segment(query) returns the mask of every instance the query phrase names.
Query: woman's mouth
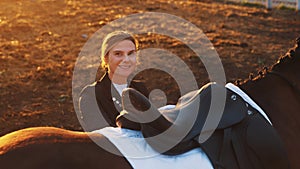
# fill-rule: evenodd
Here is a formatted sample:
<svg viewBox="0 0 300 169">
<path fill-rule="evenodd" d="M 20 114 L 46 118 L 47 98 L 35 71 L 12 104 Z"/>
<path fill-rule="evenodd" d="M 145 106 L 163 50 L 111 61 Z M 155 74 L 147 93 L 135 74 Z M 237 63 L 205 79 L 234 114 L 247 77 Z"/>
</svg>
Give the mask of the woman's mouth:
<svg viewBox="0 0 300 169">
<path fill-rule="evenodd" d="M 130 65 L 119 65 L 118 67 L 122 68 L 123 69 L 128 69 L 132 66 Z"/>
</svg>

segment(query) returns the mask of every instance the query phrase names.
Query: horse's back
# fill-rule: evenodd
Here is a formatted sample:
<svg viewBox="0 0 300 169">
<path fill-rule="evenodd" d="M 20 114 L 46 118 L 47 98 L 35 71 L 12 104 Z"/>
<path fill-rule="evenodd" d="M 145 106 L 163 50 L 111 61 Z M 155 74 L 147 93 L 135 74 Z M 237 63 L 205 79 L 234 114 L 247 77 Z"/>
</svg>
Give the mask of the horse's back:
<svg viewBox="0 0 300 169">
<path fill-rule="evenodd" d="M 96 144 L 93 141 L 90 137 L 97 140 L 97 143 L 101 143 L 110 144 L 112 148 L 116 149 L 116 147 L 109 142 L 105 137 L 99 134 L 91 134 L 80 132 L 76 132 L 50 127 L 41 127 L 37 128 L 31 128 L 14 132 L 0 138 L 0 164 L 1 168 L 6 168 L 41 169 L 39 168 L 48 169 L 63 169 L 67 168 L 78 169 L 92 168 L 90 169 L 105 168 L 131 168 L 130 165 L 125 158 L 113 154 L 106 151 Z"/>
</svg>

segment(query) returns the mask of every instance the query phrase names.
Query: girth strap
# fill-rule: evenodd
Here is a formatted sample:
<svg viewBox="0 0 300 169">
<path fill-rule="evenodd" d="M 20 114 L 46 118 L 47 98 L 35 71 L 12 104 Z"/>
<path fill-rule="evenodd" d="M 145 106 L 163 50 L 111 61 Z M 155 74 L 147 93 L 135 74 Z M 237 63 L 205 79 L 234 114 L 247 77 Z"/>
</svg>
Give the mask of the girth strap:
<svg viewBox="0 0 300 169">
<path fill-rule="evenodd" d="M 232 144 L 235 156 L 237 158 L 237 162 L 239 166 L 239 168 L 244 169 L 251 169 L 251 166 L 250 166 L 248 161 L 250 160 L 246 157 L 247 153 L 243 145 L 242 146 L 243 142 L 242 144 L 240 137 L 239 139 L 240 135 L 239 137 L 236 132 L 233 132 L 231 136 L 232 136 Z"/>
<path fill-rule="evenodd" d="M 225 154 L 228 153 L 230 150 L 231 141 L 231 137 L 232 131 L 231 133 L 231 128 L 228 128 L 224 130 L 223 142 L 220 153 L 219 154 L 219 160 L 217 161 L 221 162 L 219 163 L 224 165 L 219 167 L 219 168 L 223 168 L 225 169 L 227 165 L 226 166 L 226 161 L 228 161 L 228 159 L 227 159 L 229 156 Z"/>
</svg>

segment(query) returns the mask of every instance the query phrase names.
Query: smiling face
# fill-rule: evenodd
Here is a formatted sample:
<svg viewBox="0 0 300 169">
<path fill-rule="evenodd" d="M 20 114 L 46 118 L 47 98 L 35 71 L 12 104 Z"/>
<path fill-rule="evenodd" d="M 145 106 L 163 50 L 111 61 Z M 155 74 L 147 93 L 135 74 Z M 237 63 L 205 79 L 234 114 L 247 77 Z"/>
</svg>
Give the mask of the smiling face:
<svg viewBox="0 0 300 169">
<path fill-rule="evenodd" d="M 124 40 L 117 43 L 112 47 L 108 53 L 105 58 L 105 62 L 107 63 L 108 67 L 108 71 L 110 79 L 115 83 L 119 84 L 126 83 L 127 79 L 128 76 L 135 70 L 137 61 L 136 60 L 136 47 L 134 43 L 132 41 L 128 40 Z"/>
</svg>

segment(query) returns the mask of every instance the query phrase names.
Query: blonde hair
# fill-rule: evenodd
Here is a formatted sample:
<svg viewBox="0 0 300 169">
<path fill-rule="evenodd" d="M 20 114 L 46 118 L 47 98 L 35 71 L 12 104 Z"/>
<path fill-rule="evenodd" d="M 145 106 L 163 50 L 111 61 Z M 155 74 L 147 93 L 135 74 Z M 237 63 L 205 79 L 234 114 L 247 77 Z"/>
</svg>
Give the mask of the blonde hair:
<svg viewBox="0 0 300 169">
<path fill-rule="evenodd" d="M 129 40 L 133 42 L 135 46 L 136 50 L 138 50 L 138 42 L 135 37 L 131 34 L 125 31 L 115 31 L 110 33 L 105 37 L 101 47 L 101 67 L 106 70 L 108 69 L 108 65 L 105 60 L 105 58 L 111 49 L 119 42 L 125 40 Z"/>
</svg>

